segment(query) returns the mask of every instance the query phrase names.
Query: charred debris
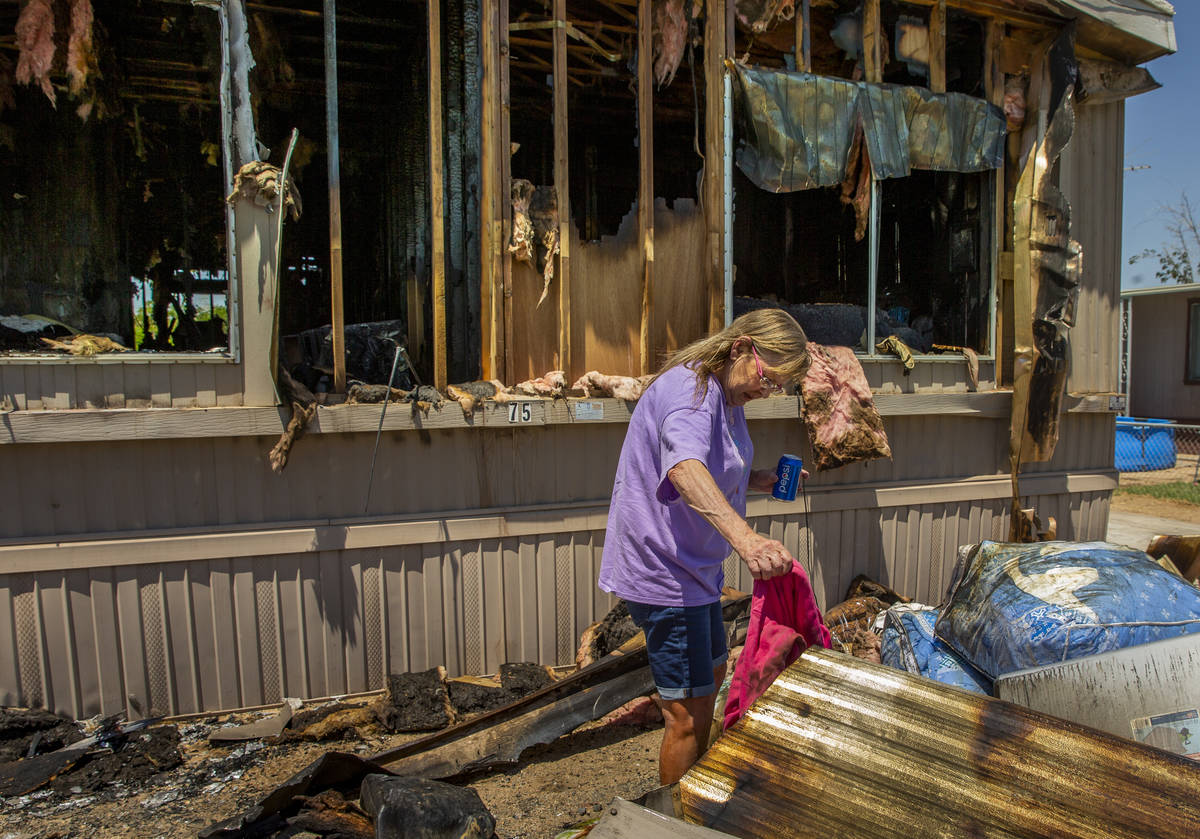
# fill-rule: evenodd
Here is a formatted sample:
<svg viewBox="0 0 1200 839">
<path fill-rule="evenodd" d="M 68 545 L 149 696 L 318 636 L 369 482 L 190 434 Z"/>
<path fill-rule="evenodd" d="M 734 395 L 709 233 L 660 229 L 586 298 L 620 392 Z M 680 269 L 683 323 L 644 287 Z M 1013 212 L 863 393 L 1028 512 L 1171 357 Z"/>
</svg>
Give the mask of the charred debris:
<svg viewBox="0 0 1200 839">
<path fill-rule="evenodd" d="M 1200 820 L 1193 792 L 1200 768 L 1187 754 L 1187 715 L 1149 716 L 1130 736 L 1126 715 L 1143 709 L 1152 686 L 1182 687 L 1185 682 L 1149 667 L 1136 692 L 1112 669 L 1092 687 L 1122 704 L 1115 729 L 1089 728 L 1088 703 L 1048 710 L 1012 689 L 1046 670 L 1047 678 L 1074 678 L 1059 661 L 1064 643 L 1074 665 L 1087 666 L 1115 643 L 1124 656 L 1168 644 L 1183 668 L 1195 668 L 1196 620 L 1157 621 L 1164 607 L 1184 618 L 1200 603 L 1200 593 L 1180 572 L 1195 565 L 1197 539 L 1156 539 L 1157 562 L 1137 550 L 1098 543 L 977 544 L 962 547 L 960 569 L 943 605 L 926 607 L 861 574 L 823 618 L 832 635 L 832 650 L 809 649 L 781 674 L 741 721 L 723 733 L 714 725 L 709 752 L 675 789 L 649 790 L 636 804 L 617 800 L 568 829 L 605 838 L 642 824 L 648 835 L 723 835 L 779 835 L 790 832 L 801 812 L 840 835 L 908 835 L 913 824 L 983 830 L 991 835 L 1144 835 L 1148 825 L 1173 825 L 1185 833 Z M 0 793 L 6 809 L 38 817 L 113 799 L 134 798 L 145 812 L 180 806 L 190 797 L 218 793 L 253 768 L 285 760 L 303 743 L 318 744 L 325 751 L 246 809 L 201 831 L 201 837 L 398 836 L 399 825 L 419 825 L 431 835 L 491 837 L 497 819 L 470 784 L 493 771 L 522 764 L 524 752 L 592 722 L 647 727 L 660 723 L 643 640 L 620 605 L 583 633 L 574 668 L 508 663 L 492 676 L 448 678 L 441 668 L 389 676 L 387 689 L 376 694 L 238 713 L 126 722 L 116 717 L 73 722 L 44 711 L 7 709 L 0 714 Z M 1080 597 L 1116 633 L 1021 637 L 1022 614 L 1061 610 L 1070 585 L 1085 569 L 1106 584 Z M 727 589 L 723 609 L 733 665 L 748 634 L 750 597 Z M 1015 557 L 1028 572 L 1050 582 L 1013 598 L 1005 569 Z M 832 765 L 826 738 L 853 746 Z M 1032 777 L 1054 780 L 1030 795 Z M 717 697 L 719 719 L 729 685 L 728 677 Z M 1111 807 L 1114 787 L 1130 806 Z M 1049 667 L 1004 673 L 1040 661 Z M 829 798 L 829 777 L 840 792 Z"/>
<path fill-rule="evenodd" d="M 464 765 L 453 771 L 429 770 L 432 778 L 516 760 L 527 745 L 549 739 L 647 692 L 644 646 L 629 641 L 638 633 L 627 615 L 618 610 L 587 630 L 579 651 L 580 668 L 551 668 L 529 663 L 506 663 L 492 676 L 448 678 L 443 668 L 388 676 L 386 689 L 369 695 L 305 702 L 290 700 L 270 709 L 167 719 L 153 716 L 127 721 L 120 715 L 75 721 L 41 709 L 0 709 L 0 798 L 8 809 L 50 813 L 108 799 L 148 794 L 147 808 L 199 792 L 213 792 L 242 775 L 248 767 L 286 754 L 299 743 L 324 743 L 379 752 L 375 759 L 382 764 L 396 763 L 405 755 L 441 754 Z M 554 711 L 563 700 L 624 677 L 626 689 L 580 711 L 575 700 L 565 716 Z M 342 804 L 325 797 L 309 804 L 308 829 L 317 831 L 315 823 L 347 815 Z M 512 730 L 534 729 L 512 738 L 506 751 L 478 745 L 479 733 L 492 731 L 503 722 Z M 441 732 L 402 746 L 380 747 L 425 732 Z M 372 765 L 350 754 L 329 758 L 342 764 Z M 140 702 L 130 697 L 130 708 L 141 710 Z M 329 784 L 313 787 L 314 793 L 324 793 Z M 395 794 L 378 791 L 381 801 Z M 533 723 L 521 718 L 534 711 Z"/>
<path fill-rule="evenodd" d="M 608 713 L 615 725 L 646 725 L 661 720 L 647 696 L 652 690 L 643 642 L 627 613 L 620 607 L 585 631 L 574 667 L 551 668 L 529 663 L 506 663 L 492 676 L 448 678 L 443 668 L 388 676 L 386 689 L 375 694 L 302 703 L 294 699 L 269 709 L 168 719 L 151 717 L 129 721 L 117 716 L 75 721 L 42 710 L 0 709 L 0 800 L 9 812 L 52 815 L 101 802 L 132 797 L 147 811 L 222 791 L 253 767 L 287 759 L 302 743 L 324 744 L 330 750 L 239 816 L 208 828 L 204 836 L 293 836 L 304 831 L 321 836 L 376 836 L 374 824 L 393 825 L 377 835 L 398 835 L 396 825 L 428 822 L 429 835 L 491 836 L 495 821 L 471 788 L 438 781 L 514 764 L 529 745 L 548 742 Z M 727 600 L 731 631 L 749 599 L 741 595 Z M 129 707 L 140 711 L 141 704 L 131 697 Z M 449 834 L 435 832 L 459 825 Z"/>
</svg>

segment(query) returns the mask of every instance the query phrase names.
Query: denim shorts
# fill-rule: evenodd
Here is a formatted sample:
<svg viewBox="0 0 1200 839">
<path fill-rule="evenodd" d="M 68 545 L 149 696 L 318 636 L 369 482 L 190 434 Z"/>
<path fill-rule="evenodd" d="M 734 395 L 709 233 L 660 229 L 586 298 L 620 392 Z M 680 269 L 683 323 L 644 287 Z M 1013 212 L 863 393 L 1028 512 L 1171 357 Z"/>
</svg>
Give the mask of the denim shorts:
<svg viewBox="0 0 1200 839">
<path fill-rule="evenodd" d="M 658 693 L 663 699 L 672 700 L 706 696 L 716 691 L 713 670 L 726 662 L 728 655 L 720 601 L 706 605 L 681 607 L 640 604 L 626 600 L 626 605 L 633 620 L 645 634 L 650 667 Z"/>
</svg>

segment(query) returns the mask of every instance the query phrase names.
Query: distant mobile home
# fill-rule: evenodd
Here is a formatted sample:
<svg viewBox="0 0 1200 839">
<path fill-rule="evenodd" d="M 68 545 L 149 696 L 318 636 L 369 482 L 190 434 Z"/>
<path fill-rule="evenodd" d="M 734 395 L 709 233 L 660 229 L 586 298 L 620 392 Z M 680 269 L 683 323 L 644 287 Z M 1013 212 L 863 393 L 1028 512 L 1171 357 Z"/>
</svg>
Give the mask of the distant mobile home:
<svg viewBox="0 0 1200 839">
<path fill-rule="evenodd" d="M 1187 424 L 1200 424 L 1200 282 L 1121 291 L 1121 301 L 1126 333 L 1122 363 L 1127 375 L 1128 412 L 1131 417 L 1168 419 Z"/>
</svg>

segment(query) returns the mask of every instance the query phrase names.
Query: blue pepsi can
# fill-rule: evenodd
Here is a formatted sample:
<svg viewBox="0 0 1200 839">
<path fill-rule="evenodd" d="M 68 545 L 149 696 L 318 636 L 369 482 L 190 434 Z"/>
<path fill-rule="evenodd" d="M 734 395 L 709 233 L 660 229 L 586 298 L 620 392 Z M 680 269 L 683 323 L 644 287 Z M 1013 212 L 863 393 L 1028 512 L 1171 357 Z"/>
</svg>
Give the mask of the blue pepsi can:
<svg viewBox="0 0 1200 839">
<path fill-rule="evenodd" d="M 777 468 L 777 481 L 772 491 L 772 497 L 778 500 L 787 501 L 794 501 L 801 481 L 801 471 L 803 467 L 802 459 L 798 456 L 790 454 L 785 454 L 780 458 Z"/>
</svg>

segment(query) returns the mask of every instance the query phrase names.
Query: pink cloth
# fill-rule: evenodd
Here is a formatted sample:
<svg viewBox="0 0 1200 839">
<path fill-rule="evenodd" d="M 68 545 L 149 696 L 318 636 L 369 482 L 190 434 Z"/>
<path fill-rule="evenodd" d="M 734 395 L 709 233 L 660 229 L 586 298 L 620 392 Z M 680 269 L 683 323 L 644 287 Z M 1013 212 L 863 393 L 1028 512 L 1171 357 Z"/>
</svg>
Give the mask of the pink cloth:
<svg viewBox="0 0 1200 839">
<path fill-rule="evenodd" d="M 822 620 L 807 573 L 794 561 L 790 573 L 767 580 L 755 580 L 746 645 L 736 664 L 725 709 L 724 728 L 729 728 L 778 676 L 810 646 L 831 647 L 831 635 Z"/>
</svg>

